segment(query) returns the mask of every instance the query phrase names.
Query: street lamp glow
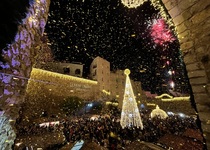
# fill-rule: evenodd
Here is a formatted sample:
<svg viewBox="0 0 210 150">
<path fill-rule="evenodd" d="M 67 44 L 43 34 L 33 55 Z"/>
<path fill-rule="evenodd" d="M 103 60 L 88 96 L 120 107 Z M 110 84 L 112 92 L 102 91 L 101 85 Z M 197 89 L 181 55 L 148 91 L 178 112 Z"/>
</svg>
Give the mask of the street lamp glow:
<svg viewBox="0 0 210 150">
<path fill-rule="evenodd" d="M 90 103 L 86 106 L 91 107 L 94 105 L 91 103 Z"/>
</svg>

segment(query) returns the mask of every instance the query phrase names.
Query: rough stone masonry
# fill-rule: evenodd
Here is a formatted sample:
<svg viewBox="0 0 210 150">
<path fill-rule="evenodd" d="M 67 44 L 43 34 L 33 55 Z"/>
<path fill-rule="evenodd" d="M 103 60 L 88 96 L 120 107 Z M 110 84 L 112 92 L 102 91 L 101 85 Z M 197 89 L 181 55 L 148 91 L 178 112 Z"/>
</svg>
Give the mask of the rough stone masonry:
<svg viewBox="0 0 210 150">
<path fill-rule="evenodd" d="M 18 27 L 18 31 L 15 37 L 15 41 L 11 44 L 8 45 L 8 50 L 3 51 L 3 56 L 6 62 L 4 65 L 1 61 L 0 65 L 2 69 L 0 75 L 0 120 L 0 136 L 1 134 L 0 143 L 0 149 L 4 150 L 8 150 L 12 149 L 12 146 L 16 137 L 16 133 L 14 125 L 19 115 L 20 104 L 24 101 L 24 97 L 28 80 L 30 76 L 31 71 L 36 59 L 37 52 L 41 47 L 40 43 L 40 38 L 43 34 L 45 25 L 47 21 L 48 13 L 50 2 L 49 0 L 37 0 L 31 3 L 26 17 L 23 21 L 23 24 Z"/>
</svg>

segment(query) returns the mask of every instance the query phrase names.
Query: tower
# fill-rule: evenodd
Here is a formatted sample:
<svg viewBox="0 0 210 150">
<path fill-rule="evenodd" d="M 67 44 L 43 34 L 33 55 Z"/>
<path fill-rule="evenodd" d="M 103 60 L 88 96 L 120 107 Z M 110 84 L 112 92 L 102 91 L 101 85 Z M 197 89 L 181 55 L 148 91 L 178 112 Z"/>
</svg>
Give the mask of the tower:
<svg viewBox="0 0 210 150">
<path fill-rule="evenodd" d="M 137 104 L 133 91 L 129 76 L 130 72 L 130 70 L 129 69 L 125 69 L 124 73 L 126 76 L 125 90 L 124 93 L 123 104 L 122 108 L 120 124 L 121 124 L 122 128 L 129 127 L 135 127 L 143 129 L 143 124 L 140 115 L 139 110 L 137 106 Z"/>
</svg>

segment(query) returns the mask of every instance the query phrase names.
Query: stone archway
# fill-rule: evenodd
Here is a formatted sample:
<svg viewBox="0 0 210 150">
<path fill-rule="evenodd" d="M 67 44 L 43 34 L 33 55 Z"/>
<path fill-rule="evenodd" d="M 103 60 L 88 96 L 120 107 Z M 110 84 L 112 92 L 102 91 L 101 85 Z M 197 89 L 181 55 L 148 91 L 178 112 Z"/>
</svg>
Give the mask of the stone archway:
<svg viewBox="0 0 210 150">
<path fill-rule="evenodd" d="M 169 13 L 172 18 L 176 28 L 181 49 L 188 74 L 189 79 L 192 89 L 196 106 L 201 123 L 201 127 L 203 131 L 203 135 L 206 140 L 207 144 L 207 148 L 210 149 L 210 79 L 210 42 L 209 44 L 210 38 L 210 30 L 209 32 L 210 24 L 210 2 L 203 0 L 188 0 L 184 1 L 178 0 L 162 0 L 162 1 Z"/>
</svg>

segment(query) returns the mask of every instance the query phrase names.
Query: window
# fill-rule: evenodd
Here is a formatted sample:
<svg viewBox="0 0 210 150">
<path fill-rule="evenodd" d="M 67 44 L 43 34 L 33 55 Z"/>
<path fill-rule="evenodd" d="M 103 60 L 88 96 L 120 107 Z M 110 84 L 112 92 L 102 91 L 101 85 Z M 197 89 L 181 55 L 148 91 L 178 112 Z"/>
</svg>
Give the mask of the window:
<svg viewBox="0 0 210 150">
<path fill-rule="evenodd" d="M 97 74 L 96 69 L 95 72 L 94 71 L 93 76 L 96 76 Z"/>
<path fill-rule="evenodd" d="M 95 63 L 93 66 L 93 69 L 98 67 L 97 66 Z"/>
<path fill-rule="evenodd" d="M 80 75 L 81 74 L 81 70 L 80 69 L 76 69 L 75 71 L 75 75 Z"/>
<path fill-rule="evenodd" d="M 66 74 L 70 74 L 70 68 L 66 67 L 63 68 L 63 73 Z"/>
</svg>

